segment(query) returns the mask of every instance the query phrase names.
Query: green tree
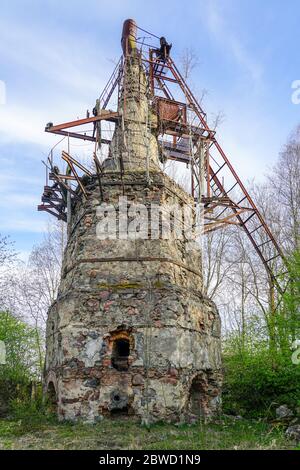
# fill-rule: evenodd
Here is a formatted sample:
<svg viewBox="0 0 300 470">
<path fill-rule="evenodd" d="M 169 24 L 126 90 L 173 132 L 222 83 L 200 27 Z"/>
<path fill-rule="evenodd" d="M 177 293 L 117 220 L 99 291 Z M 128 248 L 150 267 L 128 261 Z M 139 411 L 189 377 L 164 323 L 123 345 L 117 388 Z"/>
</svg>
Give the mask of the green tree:
<svg viewBox="0 0 300 470">
<path fill-rule="evenodd" d="M 30 388 L 31 381 L 39 377 L 41 373 L 40 369 L 39 354 L 36 338 L 36 329 L 17 319 L 9 312 L 0 312 L 0 340 L 4 342 L 6 350 L 6 364 L 0 364 L 0 414 L 5 414 L 9 407 L 9 402 L 13 399 L 28 396 Z"/>
<path fill-rule="evenodd" d="M 289 283 L 286 291 L 283 297 L 282 314 L 282 320 L 283 324 L 281 330 L 283 332 L 283 336 L 281 333 L 281 341 L 282 347 L 290 347 L 291 343 L 297 339 L 300 339 L 300 251 L 295 251 L 289 260 Z"/>
<path fill-rule="evenodd" d="M 0 339 L 5 343 L 6 349 L 6 364 L 1 366 L 0 372 L 1 376 L 5 375 L 17 378 L 20 377 L 34 378 L 39 372 L 39 361 L 36 343 L 36 334 L 35 329 L 14 317 L 10 312 L 0 312 Z"/>
</svg>

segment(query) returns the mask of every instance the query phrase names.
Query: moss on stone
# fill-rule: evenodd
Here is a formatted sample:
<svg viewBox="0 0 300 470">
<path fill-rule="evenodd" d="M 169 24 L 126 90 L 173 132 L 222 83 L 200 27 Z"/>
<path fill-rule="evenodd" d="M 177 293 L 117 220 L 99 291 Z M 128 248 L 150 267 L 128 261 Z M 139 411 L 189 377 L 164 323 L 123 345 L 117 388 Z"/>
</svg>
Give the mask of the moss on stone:
<svg viewBox="0 0 300 470">
<path fill-rule="evenodd" d="M 154 287 L 159 289 L 160 288 L 166 287 L 165 286 L 165 285 L 162 281 L 158 280 L 156 281 L 155 281 L 153 285 Z"/>
<path fill-rule="evenodd" d="M 98 284 L 98 288 L 100 289 L 109 290 L 113 290 L 132 289 L 139 289 L 144 287 L 145 286 L 141 283 L 135 282 L 137 283 L 131 282 L 123 282 L 125 283 L 120 283 L 112 284 L 104 283 Z"/>
</svg>

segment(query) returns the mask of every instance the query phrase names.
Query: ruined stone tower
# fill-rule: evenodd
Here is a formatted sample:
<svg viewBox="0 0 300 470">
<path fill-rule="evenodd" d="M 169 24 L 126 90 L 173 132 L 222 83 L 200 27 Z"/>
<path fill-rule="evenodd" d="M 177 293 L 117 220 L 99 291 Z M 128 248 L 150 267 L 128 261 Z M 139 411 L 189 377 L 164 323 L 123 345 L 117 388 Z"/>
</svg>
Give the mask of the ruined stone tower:
<svg viewBox="0 0 300 470">
<path fill-rule="evenodd" d="M 123 33 L 123 47 L 126 51 L 124 62 L 124 74 L 118 109 L 120 117 L 116 125 L 108 157 L 102 164 L 101 183 L 96 174 L 82 179 L 86 197 L 77 189 L 78 198 L 73 201 L 68 223 L 68 240 L 64 256 L 61 282 L 57 298 L 49 311 L 47 326 L 47 345 L 45 371 L 45 389 L 55 397 L 59 419 L 94 421 L 104 416 L 133 415 L 146 422 L 160 421 L 184 421 L 201 416 L 210 417 L 219 409 L 221 380 L 220 347 L 220 319 L 214 303 L 204 295 L 203 290 L 200 246 L 192 245 L 186 237 L 179 237 L 171 231 L 165 238 L 161 233 L 170 206 L 194 208 L 194 199 L 160 169 L 157 133 L 158 119 L 149 100 L 146 75 L 134 42 L 135 33 Z M 146 206 L 146 216 L 149 226 L 143 235 L 138 231 L 131 205 L 138 209 L 139 217 Z M 158 227 L 153 229 L 154 207 L 159 207 L 160 217 Z M 124 213 L 128 216 L 129 228 L 119 225 Z M 110 214 L 115 215 L 115 222 L 104 224 Z M 108 230 L 104 237 L 103 226 Z"/>
</svg>

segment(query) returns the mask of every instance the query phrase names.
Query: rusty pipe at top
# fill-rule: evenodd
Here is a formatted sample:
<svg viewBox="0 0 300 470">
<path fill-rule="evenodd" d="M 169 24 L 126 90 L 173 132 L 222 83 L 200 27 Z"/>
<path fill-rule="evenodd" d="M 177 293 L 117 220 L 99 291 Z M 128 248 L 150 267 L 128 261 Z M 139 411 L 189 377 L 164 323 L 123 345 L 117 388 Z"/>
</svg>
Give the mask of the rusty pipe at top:
<svg viewBox="0 0 300 470">
<path fill-rule="evenodd" d="M 131 52 L 135 50 L 136 48 L 136 44 L 137 26 L 136 22 L 132 19 L 128 19 L 124 21 L 123 26 L 121 42 L 122 48 L 124 55 L 131 54 Z"/>
</svg>

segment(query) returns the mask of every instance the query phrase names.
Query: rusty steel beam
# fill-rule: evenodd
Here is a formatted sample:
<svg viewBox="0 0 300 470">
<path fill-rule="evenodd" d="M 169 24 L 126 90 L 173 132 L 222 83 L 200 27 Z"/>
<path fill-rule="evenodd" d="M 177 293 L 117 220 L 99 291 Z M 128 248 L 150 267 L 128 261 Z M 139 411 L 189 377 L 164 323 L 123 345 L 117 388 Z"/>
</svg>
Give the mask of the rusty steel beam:
<svg viewBox="0 0 300 470">
<path fill-rule="evenodd" d="M 60 130 L 54 131 L 45 129 L 45 132 L 53 133 L 54 134 L 61 135 L 69 137 L 76 138 L 83 140 L 92 141 L 90 142 L 95 142 L 96 140 L 94 137 L 83 134 L 65 131 Z"/>
<path fill-rule="evenodd" d="M 53 181 L 57 181 L 56 175 L 57 176 L 60 178 L 63 178 L 65 180 L 75 181 L 77 179 L 74 176 L 70 175 L 65 175 L 60 173 L 58 174 L 54 173 L 50 173 L 49 175 L 49 179 Z"/>
<path fill-rule="evenodd" d="M 66 151 L 62 151 L 62 156 L 66 158 L 70 161 L 85 173 L 89 176 L 91 177 L 92 175 L 92 173 L 83 165 L 79 162 L 73 157 L 68 153 Z"/>
<path fill-rule="evenodd" d="M 77 172 L 74 165 L 72 160 L 67 152 L 62 152 L 62 159 L 67 162 L 67 163 L 71 169 L 81 190 L 84 195 L 85 198 L 87 198 L 87 194 L 85 189 Z"/>
<path fill-rule="evenodd" d="M 45 129 L 45 132 L 47 132 L 59 135 L 63 135 L 68 137 L 75 138 L 83 140 L 91 141 L 92 142 L 96 142 L 96 138 L 95 137 L 84 134 L 77 133 L 73 132 L 65 131 L 52 131 Z M 101 139 L 100 142 L 104 144 L 108 144 L 108 145 L 112 142 L 108 139 Z"/>
<path fill-rule="evenodd" d="M 222 219 L 218 218 L 220 217 L 212 218 L 214 217 L 209 217 L 205 216 L 205 219 L 213 222 L 220 223 L 224 223 L 228 221 L 230 219 L 236 217 L 241 214 L 245 212 L 248 209 L 240 209 L 242 210 L 237 210 L 236 212 L 231 214 L 227 216 Z"/>
<path fill-rule="evenodd" d="M 48 127 L 45 128 L 45 131 L 50 132 L 56 132 L 57 130 L 61 130 L 86 124 L 93 122 L 104 120 L 106 120 L 112 122 L 117 122 L 120 113 L 108 111 L 104 111 L 99 114 L 99 115 L 87 118 L 79 119 L 72 121 L 59 124 Z"/>
<path fill-rule="evenodd" d="M 54 216 L 60 220 L 62 220 L 66 222 L 67 219 L 65 214 L 57 213 L 52 210 L 51 206 L 47 206 L 43 204 L 42 205 L 38 205 L 38 211 L 45 211 L 49 213 Z"/>
<path fill-rule="evenodd" d="M 153 77 L 155 79 L 159 79 L 164 81 L 168 81 L 174 83 L 178 83 L 178 81 L 176 79 L 161 75 L 162 74 L 154 74 Z"/>
</svg>

